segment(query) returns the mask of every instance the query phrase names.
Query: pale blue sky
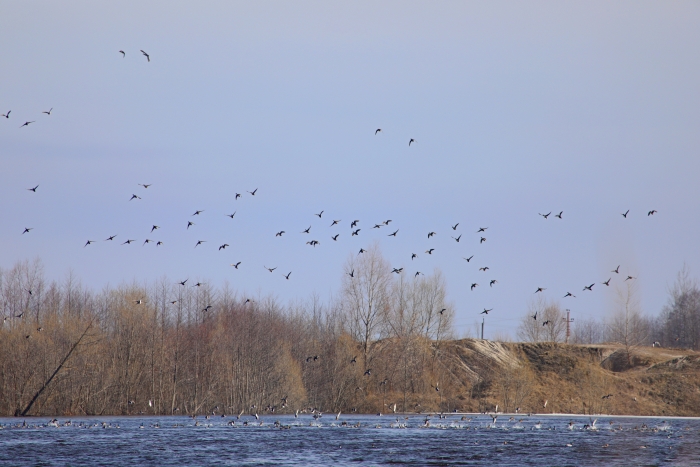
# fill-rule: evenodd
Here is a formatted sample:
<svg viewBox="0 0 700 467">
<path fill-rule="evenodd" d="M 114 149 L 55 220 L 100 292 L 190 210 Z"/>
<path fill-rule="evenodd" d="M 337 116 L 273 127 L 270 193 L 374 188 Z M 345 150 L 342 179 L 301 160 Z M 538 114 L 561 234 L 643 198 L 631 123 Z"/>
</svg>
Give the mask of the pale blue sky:
<svg viewBox="0 0 700 467">
<path fill-rule="evenodd" d="M 443 269 L 457 314 L 457 331 L 469 331 L 484 307 L 494 308 L 487 321 L 487 335 L 514 332 L 536 287 L 546 287 L 547 298 L 559 299 L 569 290 L 579 298 L 561 302 L 576 318 L 603 317 L 611 311 L 613 293 L 599 285 L 619 263 L 623 273 L 638 276 L 644 312 L 657 314 L 667 299 L 667 288 L 685 261 L 695 274 L 700 270 L 700 183 L 700 50 L 700 5 L 696 2 L 207 2 L 0 2 L 0 114 L 12 109 L 9 120 L 0 117 L 0 267 L 11 267 L 17 260 L 42 258 L 48 278 L 62 279 L 70 267 L 90 287 L 168 277 L 173 281 L 196 277 L 218 286 L 226 279 L 243 294 L 273 294 L 284 302 L 317 293 L 327 298 L 338 291 L 345 259 L 378 238 L 389 262 L 410 272 Z M 361 235 L 350 238 L 349 221 L 360 218 Z M 562 211 L 564 219 L 542 219 L 537 212 Z M 165 241 L 163 247 L 140 246 L 146 238 Z M 489 227 L 484 245 L 475 232 L 479 226 Z M 371 226 L 390 218 L 392 231 Z M 304 243 L 312 238 L 322 241 L 315 250 Z M 450 239 L 457 221 L 460 244 Z M 329 228 L 331 218 L 342 219 L 341 227 Z M 136 245 L 119 245 L 128 238 L 137 239 Z M 298 233 L 312 224 L 312 236 Z M 592 294 L 581 288 L 596 281 Z M 238 272 L 228 265 L 243 260 Z M 272 275 L 262 265 L 280 268 Z M 118 233 L 114 244 L 102 240 Z M 25 190 L 40 183 L 36 194 Z M 385 236 L 399 227 L 397 238 Z M 483 285 L 470 293 L 471 282 Z M 322 221 L 312 215 L 324 209 Z M 188 219 L 198 224 L 186 231 Z M 152 223 L 162 228 L 150 235 Z M 139 50 L 150 53 L 149 64 Z M 254 198 L 245 191 L 260 189 Z M 197 240 L 209 241 L 194 250 Z M 54 107 L 51 117 L 40 113 Z M 153 183 L 147 191 L 137 184 Z M 222 242 L 232 246 L 219 253 Z"/>
</svg>

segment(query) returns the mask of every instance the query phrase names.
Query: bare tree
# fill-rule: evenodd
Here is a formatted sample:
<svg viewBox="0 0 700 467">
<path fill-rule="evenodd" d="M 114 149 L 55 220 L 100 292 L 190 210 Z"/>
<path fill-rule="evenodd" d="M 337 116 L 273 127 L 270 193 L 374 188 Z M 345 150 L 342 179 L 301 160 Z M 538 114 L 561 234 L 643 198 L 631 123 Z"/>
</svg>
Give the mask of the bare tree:
<svg viewBox="0 0 700 467">
<path fill-rule="evenodd" d="M 690 275 L 689 269 L 685 265 L 677 275 L 676 282 L 669 291 L 669 301 L 662 311 L 661 317 L 662 323 L 661 342 L 663 346 L 674 347 L 691 348 L 695 350 L 700 349 L 700 289 L 697 283 Z"/>
<path fill-rule="evenodd" d="M 606 333 L 606 328 L 603 322 L 592 319 L 583 319 L 575 323 L 573 329 L 571 342 L 577 344 L 594 344 L 604 342 Z"/>
<path fill-rule="evenodd" d="M 388 263 L 382 255 L 376 243 L 357 257 L 351 256 L 346 262 L 342 283 L 343 306 L 348 318 L 348 322 L 352 337 L 361 344 L 363 360 L 363 366 L 366 371 L 369 362 L 371 345 L 373 341 L 379 338 L 390 306 L 390 296 L 391 270 Z"/>
<path fill-rule="evenodd" d="M 517 332 L 518 337 L 524 341 L 533 342 L 547 341 L 548 342 L 562 342 L 566 334 L 566 327 L 565 316 L 557 302 L 547 301 L 543 297 L 539 297 L 530 301 L 526 315 L 522 317 L 520 325 Z"/>
<path fill-rule="evenodd" d="M 645 343 L 648 335 L 648 328 L 647 323 L 641 314 L 637 290 L 636 281 L 625 281 L 624 285 L 616 289 L 617 298 L 616 309 L 608 322 L 608 328 L 611 340 L 619 343 L 623 345 L 627 365 L 632 366 L 634 352 L 637 348 Z"/>
</svg>

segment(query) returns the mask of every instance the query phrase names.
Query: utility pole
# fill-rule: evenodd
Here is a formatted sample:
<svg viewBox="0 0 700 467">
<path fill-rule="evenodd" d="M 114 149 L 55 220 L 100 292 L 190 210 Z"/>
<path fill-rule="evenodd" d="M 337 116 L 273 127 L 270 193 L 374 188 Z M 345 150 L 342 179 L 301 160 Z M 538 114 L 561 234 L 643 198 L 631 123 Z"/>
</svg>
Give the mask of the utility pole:
<svg viewBox="0 0 700 467">
<path fill-rule="evenodd" d="M 570 323 L 574 321 L 574 319 L 570 317 L 570 309 L 566 309 L 567 314 L 566 318 L 562 318 L 566 320 L 566 342 L 568 345 L 568 341 L 570 336 Z"/>
<path fill-rule="evenodd" d="M 484 338 L 484 323 L 485 319 L 486 318 L 482 317 L 481 332 L 481 340 L 485 339 Z"/>
</svg>

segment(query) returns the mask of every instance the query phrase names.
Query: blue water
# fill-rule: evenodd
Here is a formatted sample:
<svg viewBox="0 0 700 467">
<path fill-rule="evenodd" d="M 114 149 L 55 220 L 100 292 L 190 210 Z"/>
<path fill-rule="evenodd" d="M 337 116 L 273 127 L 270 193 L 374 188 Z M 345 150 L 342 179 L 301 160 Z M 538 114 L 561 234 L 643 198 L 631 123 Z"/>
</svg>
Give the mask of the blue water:
<svg viewBox="0 0 700 467">
<path fill-rule="evenodd" d="M 445 419 L 432 416 L 427 427 L 425 415 L 412 415 L 407 418 L 392 416 L 341 416 L 339 420 L 329 413 L 316 420 L 309 416 L 261 416 L 258 421 L 253 416 L 199 418 L 179 417 L 80 417 L 58 419 L 59 427 L 49 426 L 50 418 L 0 418 L 0 466 L 181 466 L 356 465 L 360 466 L 415 465 L 588 466 L 700 466 L 700 420 L 608 417 L 598 419 L 592 429 L 590 417 L 519 417 L 513 420 L 501 415 L 495 422 L 487 415 L 470 416 L 450 415 Z M 574 421 L 573 429 L 569 429 L 569 421 Z"/>
</svg>

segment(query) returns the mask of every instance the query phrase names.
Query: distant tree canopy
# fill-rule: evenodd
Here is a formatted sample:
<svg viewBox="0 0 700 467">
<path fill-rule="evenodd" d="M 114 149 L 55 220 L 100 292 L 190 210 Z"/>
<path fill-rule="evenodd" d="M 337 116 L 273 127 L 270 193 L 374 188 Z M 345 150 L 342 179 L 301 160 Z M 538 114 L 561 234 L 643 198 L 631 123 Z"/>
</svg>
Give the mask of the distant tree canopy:
<svg viewBox="0 0 700 467">
<path fill-rule="evenodd" d="M 439 270 L 430 275 L 413 277 L 392 273 L 377 246 L 358 258 L 348 259 L 338 300 L 323 304 L 317 297 L 283 306 L 271 298 L 243 296 L 226 285 L 217 289 L 205 284 L 186 282 L 185 286 L 166 278 L 147 285 L 132 284 L 95 291 L 85 288 L 70 272 L 62 283 L 44 281 L 42 263 L 24 261 L 7 270 L 0 269 L 0 300 L 2 315 L 0 339 L 0 415 L 37 414 L 221 414 L 291 412 L 305 410 L 378 412 L 390 410 L 409 411 L 421 406 L 447 410 L 454 401 L 461 382 L 441 364 L 440 341 L 452 335 L 453 308 L 446 300 L 446 284 Z M 442 393 L 433 390 L 439 383 Z"/>
</svg>

